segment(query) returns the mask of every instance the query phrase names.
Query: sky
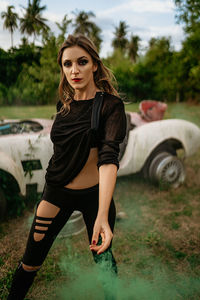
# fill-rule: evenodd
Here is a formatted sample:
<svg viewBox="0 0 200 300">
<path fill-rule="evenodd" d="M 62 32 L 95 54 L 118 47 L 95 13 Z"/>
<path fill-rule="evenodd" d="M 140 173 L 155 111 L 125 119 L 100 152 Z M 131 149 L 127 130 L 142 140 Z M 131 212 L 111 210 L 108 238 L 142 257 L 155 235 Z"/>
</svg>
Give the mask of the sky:
<svg viewBox="0 0 200 300">
<path fill-rule="evenodd" d="M 83 10 L 87 12 L 91 11 L 95 14 L 95 18 L 92 19 L 102 30 L 101 36 L 103 40 L 100 53 L 100 57 L 105 57 L 112 52 L 112 48 L 111 44 L 114 36 L 115 27 L 118 26 L 120 21 L 125 21 L 128 26 L 128 38 L 131 34 L 138 35 L 141 39 L 141 50 L 145 50 L 148 45 L 148 41 L 153 37 L 159 37 L 163 36 L 167 37 L 171 36 L 172 44 L 176 50 L 180 50 L 184 35 L 182 25 L 176 24 L 175 13 L 175 6 L 173 0 L 100 0 L 96 1 L 92 0 L 78 0 L 74 1 L 64 0 L 41 0 L 41 6 L 46 5 L 46 9 L 43 13 L 43 17 L 48 18 L 48 24 L 53 32 L 57 35 L 59 34 L 59 30 L 55 22 L 60 22 L 66 13 L 69 18 L 74 18 L 73 12 L 77 12 Z M 23 7 L 27 7 L 28 0 L 0 0 L 0 12 L 5 11 L 8 5 L 13 5 L 19 16 L 22 17 L 23 13 Z M 0 17 L 0 47 L 6 50 L 11 47 L 11 41 L 10 34 L 8 30 L 3 29 L 3 21 Z M 20 42 L 22 36 L 18 29 L 14 33 L 14 45 L 17 46 Z M 69 33 L 72 33 L 73 28 L 69 27 Z M 40 44 L 39 39 L 36 44 Z"/>
</svg>

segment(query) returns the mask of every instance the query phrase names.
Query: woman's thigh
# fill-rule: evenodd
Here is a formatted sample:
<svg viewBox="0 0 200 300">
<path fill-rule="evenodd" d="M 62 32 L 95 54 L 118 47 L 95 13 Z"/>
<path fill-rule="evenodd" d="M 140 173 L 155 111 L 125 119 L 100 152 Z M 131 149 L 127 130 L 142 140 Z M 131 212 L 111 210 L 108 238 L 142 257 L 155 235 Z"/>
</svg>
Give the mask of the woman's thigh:
<svg viewBox="0 0 200 300">
<path fill-rule="evenodd" d="M 25 265 L 34 266 L 40 266 L 43 262 L 47 255 L 56 237 L 60 231 L 66 223 L 70 217 L 74 210 L 74 209 L 71 205 L 63 207 L 56 203 L 56 200 L 53 204 L 52 201 L 53 198 L 51 194 L 51 202 L 48 201 L 48 194 L 43 193 L 42 199 L 37 206 L 35 214 L 29 235 L 27 243 L 26 248 L 22 261 Z M 62 195 L 55 195 L 55 197 L 62 197 Z M 66 204 L 67 202 L 72 203 L 66 199 Z"/>
</svg>

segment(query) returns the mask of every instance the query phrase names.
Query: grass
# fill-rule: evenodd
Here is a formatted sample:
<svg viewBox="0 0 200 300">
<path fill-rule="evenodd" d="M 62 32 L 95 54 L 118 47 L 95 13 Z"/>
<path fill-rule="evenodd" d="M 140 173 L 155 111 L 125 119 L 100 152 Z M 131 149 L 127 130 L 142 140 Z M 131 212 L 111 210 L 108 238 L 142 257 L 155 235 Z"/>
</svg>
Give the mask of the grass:
<svg viewBox="0 0 200 300">
<path fill-rule="evenodd" d="M 55 105 L 47 105 L 43 106 L 40 105 L 36 106 L 6 106 L 0 107 L 0 119 L 16 119 L 37 118 L 45 118 L 49 119 L 56 112 Z M 184 119 L 195 123 L 200 126 L 200 105 L 193 105 L 189 103 L 168 103 L 168 108 L 165 114 L 165 118 L 171 118 Z M 139 111 L 139 103 L 131 103 L 125 105 L 127 111 Z"/>
<path fill-rule="evenodd" d="M 162 189 L 155 185 L 150 184 L 134 174 L 122 177 L 118 177 L 114 195 L 117 211 L 123 211 L 127 217 L 116 222 L 113 246 L 113 251 L 118 263 L 119 279 L 118 283 L 119 293 L 119 300 L 132 299 L 141 300 L 145 299 L 152 300 L 200 299 L 200 256 L 199 252 L 200 238 L 199 228 L 200 210 L 200 149 L 196 154 L 186 160 L 186 171 L 187 177 L 185 183 L 177 189 Z M 70 299 L 103 299 L 103 295 L 96 279 L 97 275 L 94 270 L 94 264 L 91 253 L 89 251 L 86 231 L 79 235 L 63 239 L 57 238 L 28 295 L 28 299 L 39 300 L 51 299 L 55 300 Z M 28 232 L 28 220 L 32 214 L 32 210 L 27 210 L 22 217 L 10 220 L 1 224 L 0 231 L 0 266 L 1 270 L 0 279 L 0 299 L 5 300 L 14 269 L 23 252 Z M 192 121 L 200 126 L 200 107 L 187 104 L 170 104 L 166 116 L 173 118 L 182 118 Z M 53 107 L 43 107 L 44 111 L 40 108 L 29 113 L 28 108 L 19 108 L 18 117 L 23 115 L 27 117 L 46 117 L 54 113 Z M 0 114 L 10 118 L 15 115 L 11 110 L 7 112 L 0 108 Z M 127 110 L 137 109 L 132 104 L 126 106 Z M 61 296 L 61 289 L 66 296 Z"/>
<path fill-rule="evenodd" d="M 50 119 L 52 115 L 56 112 L 55 105 L 54 106 L 52 105 L 41 106 L 37 105 L 39 106 L 8 106 L 0 107 L 0 119 L 18 119 L 37 118 L 45 118 Z"/>
</svg>

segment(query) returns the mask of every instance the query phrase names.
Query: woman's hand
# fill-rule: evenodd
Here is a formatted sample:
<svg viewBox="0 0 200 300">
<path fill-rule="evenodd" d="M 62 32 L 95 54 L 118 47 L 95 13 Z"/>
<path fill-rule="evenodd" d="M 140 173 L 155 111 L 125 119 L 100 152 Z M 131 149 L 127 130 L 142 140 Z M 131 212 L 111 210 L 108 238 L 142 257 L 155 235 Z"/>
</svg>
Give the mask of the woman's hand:
<svg viewBox="0 0 200 300">
<path fill-rule="evenodd" d="M 98 255 L 99 254 L 103 253 L 109 246 L 113 237 L 113 234 L 110 228 L 108 221 L 105 220 L 97 217 L 97 218 L 94 225 L 93 232 L 92 240 L 92 244 L 89 246 L 91 251 L 96 251 Z M 101 236 L 102 240 L 102 241 L 101 245 L 97 245 L 99 239 L 99 235 Z"/>
</svg>

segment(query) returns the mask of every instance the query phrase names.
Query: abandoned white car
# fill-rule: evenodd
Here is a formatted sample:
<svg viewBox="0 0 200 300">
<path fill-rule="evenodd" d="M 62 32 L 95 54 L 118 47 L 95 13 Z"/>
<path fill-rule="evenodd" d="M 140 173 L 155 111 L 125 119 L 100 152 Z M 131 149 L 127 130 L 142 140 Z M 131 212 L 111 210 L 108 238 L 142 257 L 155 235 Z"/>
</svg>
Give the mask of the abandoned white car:
<svg viewBox="0 0 200 300">
<path fill-rule="evenodd" d="M 43 119 L 31 119 L 29 120 L 5 120 L 0 123 L 0 217 L 4 215 L 6 208 L 6 204 L 8 204 L 9 210 L 17 209 L 17 202 L 20 199 L 11 200 L 18 193 L 27 198 L 31 195 L 42 192 L 44 185 L 44 173 L 53 150 L 49 135 L 53 120 Z M 10 205 L 5 202 L 11 202 Z"/>
<path fill-rule="evenodd" d="M 162 103 L 153 101 L 143 101 L 140 105 L 140 113 L 126 112 L 127 118 L 127 133 L 123 143 L 120 146 L 120 167 L 118 171 L 119 176 L 140 172 L 147 178 L 158 181 L 164 181 L 175 187 L 184 181 L 185 177 L 184 167 L 182 158 L 178 157 L 179 148 L 183 150 L 185 157 L 189 156 L 195 153 L 200 146 L 200 128 L 193 123 L 183 120 L 174 119 L 162 120 L 166 105 Z M 41 193 L 44 186 L 44 175 L 50 158 L 53 152 L 53 147 L 49 135 L 53 121 L 46 119 L 31 119 L 27 120 L 5 120 L 0 123 L 0 217 L 4 216 L 6 209 L 6 202 L 10 201 L 15 208 L 15 203 L 11 200 L 13 195 L 18 193 L 28 198 L 31 193 Z"/>
<path fill-rule="evenodd" d="M 164 113 L 167 108 L 167 104 L 158 101 L 144 100 L 139 105 L 140 113 L 131 112 L 127 112 L 127 133 L 123 145 L 122 143 L 119 157 L 120 161 L 120 168 L 118 172 L 118 176 L 121 176 L 140 172 L 144 177 L 153 181 L 162 182 L 175 188 L 185 181 L 184 159 L 194 154 L 200 147 L 200 128 L 193 123 L 185 120 L 177 119 L 169 119 L 163 120 Z"/>
</svg>

